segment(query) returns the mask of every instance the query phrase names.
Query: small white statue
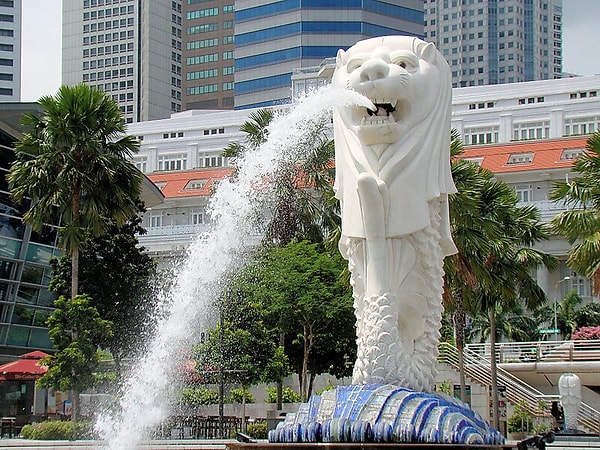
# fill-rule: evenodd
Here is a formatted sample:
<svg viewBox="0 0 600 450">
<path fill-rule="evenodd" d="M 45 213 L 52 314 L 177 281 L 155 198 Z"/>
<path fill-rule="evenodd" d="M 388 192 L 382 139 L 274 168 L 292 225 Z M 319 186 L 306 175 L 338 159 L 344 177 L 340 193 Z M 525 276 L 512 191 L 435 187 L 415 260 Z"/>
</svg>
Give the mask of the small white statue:
<svg viewBox="0 0 600 450">
<path fill-rule="evenodd" d="M 564 428 L 567 433 L 572 433 L 577 432 L 577 420 L 582 399 L 581 384 L 579 377 L 575 374 L 571 373 L 565 373 L 560 376 L 558 383 L 560 396 L 560 401 L 563 408 L 564 418 Z"/>
<path fill-rule="evenodd" d="M 443 258 L 456 252 L 450 233 L 447 195 L 456 191 L 450 169 L 451 74 L 448 65 L 433 44 L 409 36 L 386 36 L 360 41 L 347 51 L 339 50 L 332 85 L 359 92 L 372 101 L 376 111 L 354 105 L 334 110 L 334 133 L 336 152 L 336 179 L 334 188 L 342 209 L 342 234 L 339 247 L 351 270 L 357 326 L 358 353 L 352 383 L 387 383 L 430 392 L 436 373 L 436 360 L 442 309 Z"/>
</svg>

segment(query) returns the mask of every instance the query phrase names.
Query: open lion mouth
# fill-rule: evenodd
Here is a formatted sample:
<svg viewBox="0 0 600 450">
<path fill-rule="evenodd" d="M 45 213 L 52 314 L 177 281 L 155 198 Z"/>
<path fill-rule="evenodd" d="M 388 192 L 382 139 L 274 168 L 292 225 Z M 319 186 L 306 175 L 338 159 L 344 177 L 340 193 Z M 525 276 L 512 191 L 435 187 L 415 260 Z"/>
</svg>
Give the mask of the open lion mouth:
<svg viewBox="0 0 600 450">
<path fill-rule="evenodd" d="M 370 125 L 387 123 L 391 123 L 395 122 L 395 118 L 393 114 L 396 110 L 397 100 L 379 99 L 375 99 L 371 101 L 375 107 L 374 111 L 372 108 L 365 108 L 366 114 L 362 117 L 361 125 Z"/>
</svg>

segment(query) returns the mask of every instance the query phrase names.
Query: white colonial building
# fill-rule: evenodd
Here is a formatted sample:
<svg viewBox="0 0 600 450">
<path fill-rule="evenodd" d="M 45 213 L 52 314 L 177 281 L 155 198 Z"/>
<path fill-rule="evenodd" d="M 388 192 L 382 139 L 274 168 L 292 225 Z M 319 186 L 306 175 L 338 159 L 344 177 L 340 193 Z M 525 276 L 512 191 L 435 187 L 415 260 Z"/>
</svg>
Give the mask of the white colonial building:
<svg viewBox="0 0 600 450">
<path fill-rule="evenodd" d="M 465 157 L 478 161 L 515 189 L 524 203 L 535 203 L 542 212 L 544 219 L 549 219 L 562 209 L 562 205 L 549 202 L 548 196 L 554 182 L 575 176 L 571 171 L 572 160 L 580 155 L 590 134 L 600 129 L 600 76 L 594 76 L 475 87 L 457 88 L 453 90 L 452 126 L 459 131 L 466 146 Z M 240 141 L 245 137 L 239 128 L 256 109 L 235 111 L 190 111 L 174 114 L 168 119 L 130 124 L 127 130 L 141 139 L 141 150 L 135 158 L 136 165 L 162 190 L 166 202 L 149 210 L 144 220 L 148 233 L 139 240 L 152 253 L 163 258 L 181 254 L 195 235 L 209 226 L 206 208 L 212 187 L 216 181 L 230 175 L 232 168 L 220 152 L 230 143 Z M 552 273 L 539 271 L 538 280 L 551 298 L 559 299 L 575 287 L 586 300 L 592 300 L 589 281 L 572 271 L 564 264 L 569 245 L 559 238 L 544 243 L 543 248 L 561 259 L 560 268 Z M 312 73 L 314 78 L 326 74 L 327 70 Z M 303 86 L 311 84 L 303 77 Z"/>
</svg>

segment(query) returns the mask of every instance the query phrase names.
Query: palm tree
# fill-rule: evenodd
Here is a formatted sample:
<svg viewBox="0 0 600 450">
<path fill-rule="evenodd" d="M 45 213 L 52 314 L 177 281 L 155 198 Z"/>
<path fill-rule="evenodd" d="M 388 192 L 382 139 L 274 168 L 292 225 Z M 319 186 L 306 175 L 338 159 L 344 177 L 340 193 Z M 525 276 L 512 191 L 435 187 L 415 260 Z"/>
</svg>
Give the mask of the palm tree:
<svg viewBox="0 0 600 450">
<path fill-rule="evenodd" d="M 495 413 L 493 426 L 499 427 L 497 387 L 496 328 L 496 314 L 499 309 L 511 308 L 523 302 L 530 311 L 546 302 L 546 297 L 544 292 L 530 274 L 533 270 L 542 265 L 552 270 L 556 265 L 556 259 L 532 247 L 535 243 L 549 238 L 549 228 L 540 221 L 539 211 L 533 206 L 518 207 L 516 194 L 507 184 L 504 194 L 494 199 L 489 199 L 490 211 L 504 230 L 504 236 L 492 242 L 492 251 L 483 257 L 487 271 L 487 276 L 479 280 L 479 284 L 473 292 L 481 311 L 487 311 L 490 325 L 491 367 L 492 409 Z"/>
<path fill-rule="evenodd" d="M 275 170 L 274 185 L 277 200 L 274 213 L 267 228 L 267 239 L 279 246 L 284 246 L 295 238 L 308 240 L 312 242 L 323 242 L 330 236 L 335 236 L 340 224 L 339 217 L 339 204 L 334 197 L 333 190 L 334 166 L 332 162 L 334 155 L 334 144 L 326 132 L 326 122 L 322 121 L 316 124 L 298 145 L 304 148 L 299 158 L 281 162 Z M 245 152 L 255 150 L 268 139 L 269 127 L 275 116 L 273 109 L 261 109 L 250 114 L 249 118 L 240 128 L 245 134 L 245 141 L 241 143 L 231 143 L 223 150 L 223 155 L 234 160 L 243 156 Z"/>
<path fill-rule="evenodd" d="M 31 206 L 22 219 L 35 231 L 40 232 L 45 225 L 60 222 L 60 247 L 70 255 L 72 264 L 71 299 L 78 294 L 78 275 L 79 249 L 87 230 L 94 236 L 102 235 L 114 219 L 119 226 L 135 214 L 143 176 L 128 159 L 138 150 L 139 144 L 134 137 L 125 135 L 125 121 L 116 103 L 103 92 L 83 84 L 73 86 L 62 86 L 55 96 L 45 96 L 38 100 L 43 109 L 42 115 L 25 114 L 21 122 L 30 129 L 16 145 L 17 159 L 11 169 L 8 179 L 12 197 L 19 203 L 31 199 Z"/>
<path fill-rule="evenodd" d="M 592 280 L 592 287 L 594 295 L 599 295 L 600 289 L 600 131 L 596 131 L 587 141 L 585 154 L 574 162 L 573 170 L 579 174 L 575 180 L 556 183 L 550 195 L 550 199 L 556 201 L 564 201 L 568 209 L 559 214 L 552 220 L 553 230 L 558 234 L 565 237 L 571 245 L 568 256 L 567 265 Z"/>
<path fill-rule="evenodd" d="M 523 342 L 536 341 L 538 338 L 539 323 L 533 315 L 525 312 L 521 304 L 507 306 L 503 305 L 498 305 L 495 316 L 496 330 L 496 342 L 504 338 L 511 341 Z M 490 323 L 488 314 L 484 313 L 473 316 L 472 325 L 469 334 L 469 340 L 477 339 L 480 342 L 485 342 L 489 340 L 490 336 Z"/>
<path fill-rule="evenodd" d="M 578 307 L 583 301 L 583 300 L 576 290 L 571 290 L 561 302 L 556 305 L 557 326 L 562 334 L 564 339 L 570 339 L 574 331 L 578 328 L 577 317 Z"/>
<path fill-rule="evenodd" d="M 455 331 L 460 365 L 464 346 L 465 312 L 475 314 L 479 311 L 485 311 L 489 317 L 491 346 L 495 349 L 496 335 L 495 325 L 496 311 L 499 305 L 510 306 L 522 301 L 531 308 L 546 300 L 543 291 L 531 277 L 530 270 L 542 264 L 552 267 L 555 262 L 553 258 L 532 248 L 535 243 L 548 238 L 548 228 L 540 222 L 539 212 L 532 207 L 517 207 L 518 199 L 514 191 L 505 183 L 495 180 L 492 173 L 468 161 L 454 160 L 452 164 L 452 172 L 458 192 L 450 196 L 451 231 L 459 253 L 445 259 L 445 305 L 454 312 Z M 491 354 L 493 411 L 498 411 L 495 351 Z M 462 149 L 457 133 L 453 131 L 451 154 L 455 157 L 461 153 Z M 464 368 L 461 368 L 461 391 L 465 393 L 464 378 Z M 499 421 L 496 413 L 494 425 L 498 428 Z"/>
</svg>

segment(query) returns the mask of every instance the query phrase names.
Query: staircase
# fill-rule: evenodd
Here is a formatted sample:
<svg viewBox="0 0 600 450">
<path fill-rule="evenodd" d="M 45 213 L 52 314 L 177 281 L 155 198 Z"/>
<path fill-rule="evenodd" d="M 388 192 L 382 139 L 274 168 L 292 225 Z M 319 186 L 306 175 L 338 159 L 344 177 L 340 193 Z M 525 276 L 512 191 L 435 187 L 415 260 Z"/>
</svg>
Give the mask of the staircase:
<svg viewBox="0 0 600 450">
<path fill-rule="evenodd" d="M 547 395 L 528 385 L 518 378 L 501 368 L 497 366 L 497 376 L 498 384 L 506 387 L 506 399 L 513 404 L 521 403 L 529 413 L 536 417 L 550 418 L 549 407 L 552 401 L 559 401 L 559 395 Z M 491 386 L 491 365 L 488 359 L 466 348 L 463 352 L 465 375 L 484 386 Z M 578 418 L 578 423 L 592 433 L 600 433 L 600 412 L 582 402 Z M 439 345 L 439 361 L 459 370 L 458 357 L 458 351 L 456 347 L 444 342 Z"/>
</svg>

